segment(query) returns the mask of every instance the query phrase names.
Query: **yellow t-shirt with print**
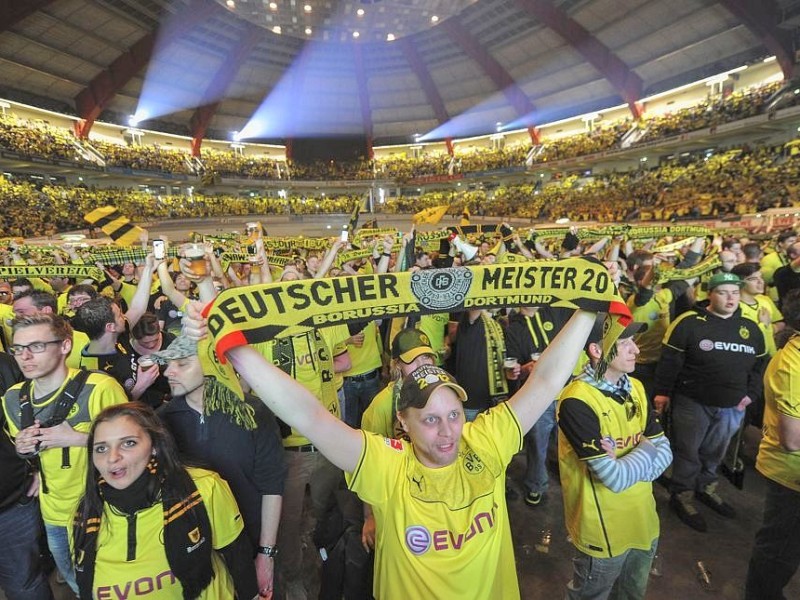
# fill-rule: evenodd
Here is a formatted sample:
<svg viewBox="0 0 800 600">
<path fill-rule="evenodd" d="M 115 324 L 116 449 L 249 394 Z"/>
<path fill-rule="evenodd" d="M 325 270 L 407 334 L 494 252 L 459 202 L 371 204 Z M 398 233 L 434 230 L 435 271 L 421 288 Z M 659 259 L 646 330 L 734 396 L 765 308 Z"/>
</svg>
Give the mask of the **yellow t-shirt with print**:
<svg viewBox="0 0 800 600">
<path fill-rule="evenodd" d="M 79 499 L 84 490 L 88 455 L 85 445 L 69 447 L 66 457 L 61 447 L 43 450 L 39 455 L 43 480 L 42 489 L 39 497 L 42 516 L 45 523 L 63 526 L 70 525 Z M 128 401 L 126 393 L 118 382 L 106 374 L 91 372 L 66 420 L 77 432 L 88 433 L 92 421 L 104 408 Z M 20 383 L 7 390 L 2 400 L 10 434 L 13 438 L 20 431 L 20 392 L 24 384 Z M 33 402 L 34 417 L 46 419 L 48 410 L 52 408 L 56 400 L 69 381 L 78 373 L 78 369 L 70 369 L 68 376 L 60 388 L 40 403 Z M 35 398 L 35 384 L 31 382 L 30 397 Z"/>
<path fill-rule="evenodd" d="M 363 430 L 385 437 L 392 438 L 400 438 L 400 432 L 396 423 L 396 412 L 393 391 L 398 382 L 392 381 L 377 394 L 363 413 L 361 426 Z"/>
<path fill-rule="evenodd" d="M 779 419 L 781 415 L 794 419 L 800 419 L 800 335 L 794 335 L 784 347 L 778 351 L 768 365 L 764 378 L 764 389 L 765 405 L 763 421 L 763 433 L 756 462 L 756 469 L 766 477 L 796 492 L 800 492 L 800 451 L 790 452 L 782 447 L 779 440 Z"/>
<path fill-rule="evenodd" d="M 636 306 L 635 301 L 635 294 L 630 297 L 627 303 L 634 321 L 644 323 L 648 326 L 642 331 L 636 334 L 634 338 L 636 344 L 639 349 L 639 354 L 636 359 L 637 364 L 651 364 L 656 362 L 660 359 L 662 347 L 662 341 L 670 323 L 670 304 L 674 298 L 671 288 L 664 287 L 654 293 L 652 298 L 642 306 Z"/>
<path fill-rule="evenodd" d="M 182 585 L 172 574 L 164 548 L 163 504 L 158 502 L 152 506 L 136 513 L 136 536 L 135 559 L 127 560 L 129 527 L 126 516 L 105 505 L 97 545 L 92 598 L 145 597 L 155 600 L 171 600 L 182 598 Z M 236 502 L 228 485 L 217 473 L 201 469 L 187 468 L 202 498 L 212 530 L 212 546 L 216 551 L 233 543 L 243 531 L 243 523 Z M 233 581 L 220 555 L 212 551 L 213 579 L 207 588 L 197 597 L 201 600 L 220 600 L 234 597 Z M 187 547 L 197 542 L 187 541 Z"/>
<path fill-rule="evenodd" d="M 346 377 L 361 375 L 371 372 L 382 366 L 381 347 L 379 333 L 375 321 L 370 321 L 363 330 L 364 336 L 364 342 L 360 347 L 353 344 L 347 344 L 347 349 L 351 359 L 351 368 L 342 374 Z"/>
<path fill-rule="evenodd" d="M 252 345 L 267 359 L 288 374 L 312 393 L 331 414 L 340 419 L 340 409 L 334 379 L 332 350 L 320 329 L 314 329 L 306 332 Z M 288 448 L 310 444 L 308 439 L 292 428 L 290 435 L 283 438 L 283 445 Z"/>
<path fill-rule="evenodd" d="M 425 467 L 417 459 L 411 444 L 364 432 L 364 448 L 356 468 L 346 476 L 349 487 L 373 508 L 378 532 L 375 549 L 374 596 L 383 600 L 416 598 L 458 600 L 498 598 L 513 600 L 520 597 L 505 495 L 505 473 L 512 456 L 522 448 L 522 433 L 518 419 L 507 403 L 501 403 L 464 426 L 456 462 L 437 469 Z"/>
<path fill-rule="evenodd" d="M 756 303 L 751 305 L 741 301 L 739 305 L 741 310 L 742 317 L 748 318 L 757 324 L 764 336 L 765 344 L 768 355 L 772 356 L 776 353 L 777 349 L 774 336 L 774 330 L 772 324 L 783 320 L 783 316 L 771 298 L 763 294 L 755 295 Z M 770 314 L 771 324 L 767 325 L 763 324 L 759 318 L 759 313 L 763 308 Z"/>
<path fill-rule="evenodd" d="M 428 337 L 432 348 L 436 356 L 436 363 L 439 367 L 443 365 L 447 342 L 447 330 L 449 319 L 449 313 L 433 313 L 435 314 L 421 315 L 417 328 L 425 333 Z"/>
<path fill-rule="evenodd" d="M 648 550 L 659 534 L 659 522 L 652 490 L 652 483 L 641 481 L 618 493 L 612 491 L 604 485 L 590 472 L 587 460 L 580 457 L 559 427 L 558 453 L 566 526 L 574 545 L 583 553 L 600 558 L 616 557 L 631 549 Z M 608 399 L 602 392 L 584 381 L 576 380 L 567 385 L 560 395 L 557 408 L 559 421 L 562 401 L 573 397 L 586 404 L 597 416 L 602 438 L 610 438 L 616 442 L 616 458 L 626 455 L 637 445 L 640 438 L 646 432 L 649 408 L 644 388 L 638 380 L 631 379 L 632 388 L 631 396 L 636 408 L 635 414 L 629 420 L 625 404 Z M 604 454 L 597 439 L 588 443 L 598 456 Z M 658 437 L 664 435 L 659 431 Z"/>
</svg>

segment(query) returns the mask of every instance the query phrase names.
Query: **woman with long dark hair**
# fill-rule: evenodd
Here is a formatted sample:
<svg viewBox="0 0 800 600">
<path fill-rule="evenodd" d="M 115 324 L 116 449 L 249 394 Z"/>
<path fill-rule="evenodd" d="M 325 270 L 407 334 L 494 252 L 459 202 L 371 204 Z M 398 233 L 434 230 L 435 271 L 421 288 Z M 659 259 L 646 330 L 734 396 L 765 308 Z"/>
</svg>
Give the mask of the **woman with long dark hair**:
<svg viewBox="0 0 800 600">
<path fill-rule="evenodd" d="M 151 598 L 216 600 L 236 597 L 249 600 L 258 594 L 253 564 L 238 508 L 227 483 L 214 472 L 185 466 L 180 462 L 174 441 L 151 408 L 139 403 L 125 403 L 102 411 L 93 422 L 88 439 L 89 462 L 84 496 L 80 502 L 74 528 L 73 554 L 80 597 L 85 600 L 108 597 L 133 597 L 146 594 Z"/>
</svg>

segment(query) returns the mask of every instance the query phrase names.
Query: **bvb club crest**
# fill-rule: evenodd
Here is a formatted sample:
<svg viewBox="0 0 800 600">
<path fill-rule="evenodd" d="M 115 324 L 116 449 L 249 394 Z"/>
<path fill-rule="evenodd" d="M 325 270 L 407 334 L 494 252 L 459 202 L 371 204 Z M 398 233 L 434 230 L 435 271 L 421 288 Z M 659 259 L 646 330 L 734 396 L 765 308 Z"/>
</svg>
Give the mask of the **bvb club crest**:
<svg viewBox="0 0 800 600">
<path fill-rule="evenodd" d="M 447 268 L 449 269 L 425 270 L 414 273 L 411 278 L 411 291 L 423 307 L 438 312 L 445 312 L 462 304 L 470 287 L 473 275 L 469 269 L 463 268 Z"/>
<path fill-rule="evenodd" d="M 739 334 L 741 338 L 746 340 L 750 338 L 750 333 L 747 327 L 743 326 L 741 328 L 740 326 Z"/>
<path fill-rule="evenodd" d="M 200 539 L 201 535 L 200 534 L 199 528 L 195 527 L 195 528 L 191 530 L 188 534 L 188 537 L 191 543 L 194 544 L 198 543 Z"/>
</svg>

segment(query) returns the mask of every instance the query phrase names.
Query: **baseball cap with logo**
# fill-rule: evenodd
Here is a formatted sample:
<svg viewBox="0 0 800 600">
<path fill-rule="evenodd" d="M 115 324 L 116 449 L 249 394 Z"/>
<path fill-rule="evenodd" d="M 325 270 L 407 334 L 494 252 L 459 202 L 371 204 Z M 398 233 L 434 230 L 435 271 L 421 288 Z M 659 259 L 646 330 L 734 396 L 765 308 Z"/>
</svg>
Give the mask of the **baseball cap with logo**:
<svg viewBox="0 0 800 600">
<path fill-rule="evenodd" d="M 193 340 L 186 336 L 182 335 L 175 338 L 175 340 L 169 345 L 167 349 L 154 353 L 150 355 L 151 359 L 158 364 L 165 365 L 168 361 L 198 355 L 197 343 Z"/>
<path fill-rule="evenodd" d="M 706 286 L 707 290 L 710 291 L 719 286 L 727 284 L 730 285 L 736 285 L 740 287 L 745 283 L 736 275 L 729 272 L 719 272 L 714 275 L 707 281 Z"/>
<path fill-rule="evenodd" d="M 425 333 L 414 328 L 406 328 L 399 332 L 395 337 L 393 341 L 391 350 L 393 358 L 401 360 L 403 363 L 410 364 L 418 357 L 425 354 L 435 355 L 428 337 Z"/>
<path fill-rule="evenodd" d="M 447 371 L 436 366 L 430 365 L 422 365 L 403 380 L 399 399 L 397 403 L 397 410 L 402 411 L 409 407 L 421 409 L 425 407 L 430 397 L 435 390 L 443 386 L 451 388 L 462 402 L 467 401 L 467 393 Z"/>
</svg>

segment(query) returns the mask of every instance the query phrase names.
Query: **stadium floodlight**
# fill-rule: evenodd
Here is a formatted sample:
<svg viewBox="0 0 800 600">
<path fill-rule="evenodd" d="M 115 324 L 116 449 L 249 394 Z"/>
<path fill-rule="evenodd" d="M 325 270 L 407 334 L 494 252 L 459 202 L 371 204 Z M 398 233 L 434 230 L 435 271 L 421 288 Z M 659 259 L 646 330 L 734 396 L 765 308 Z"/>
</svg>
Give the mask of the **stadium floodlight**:
<svg viewBox="0 0 800 600">
<path fill-rule="evenodd" d="M 232 139 L 234 142 L 238 142 L 241 141 L 241 136 L 239 131 L 231 131 Z"/>
<path fill-rule="evenodd" d="M 128 122 L 131 127 L 135 127 L 138 125 L 139 121 L 138 117 L 135 115 L 130 115 L 128 121 Z"/>
</svg>

